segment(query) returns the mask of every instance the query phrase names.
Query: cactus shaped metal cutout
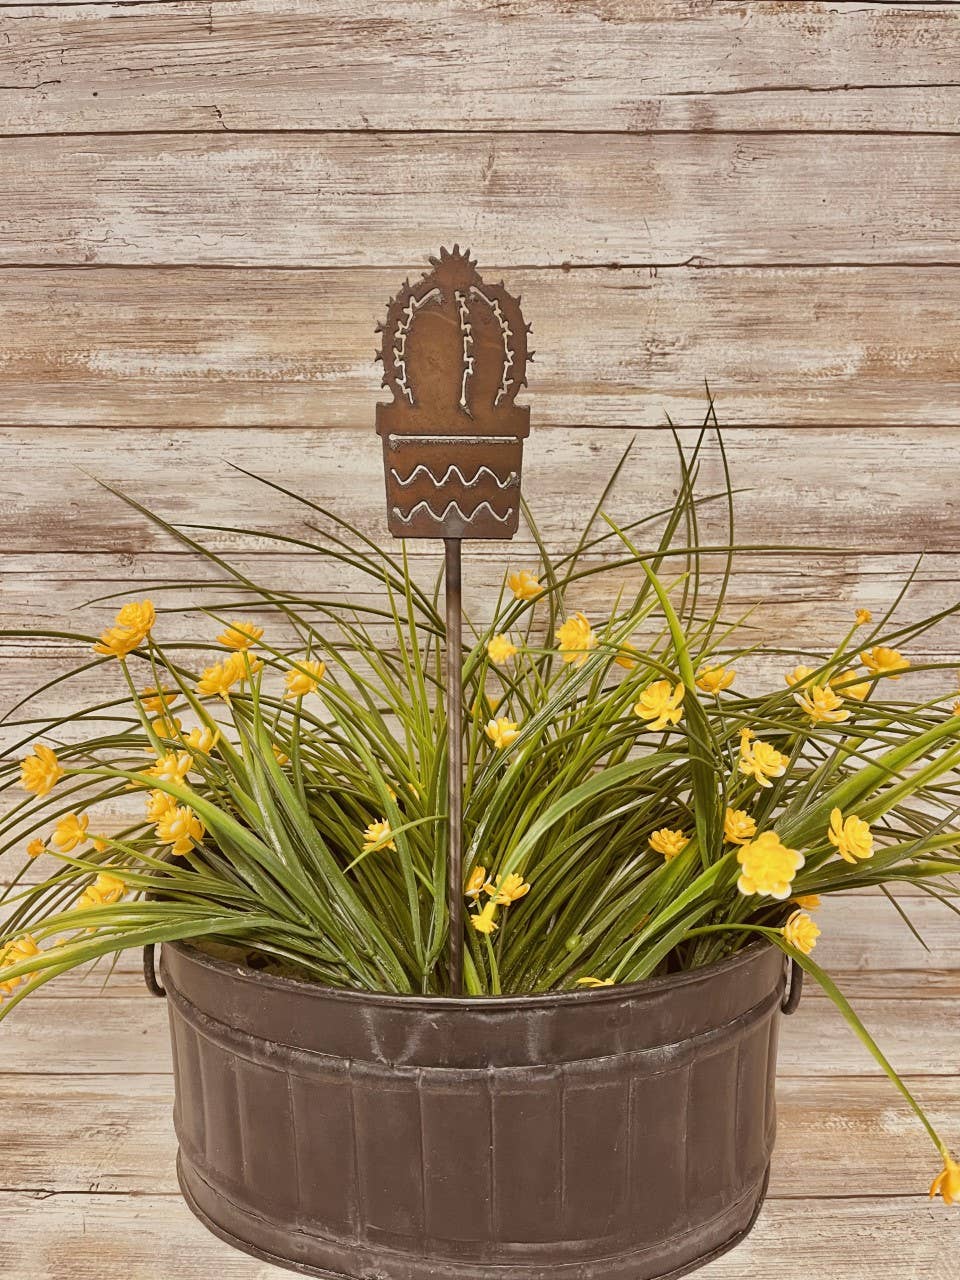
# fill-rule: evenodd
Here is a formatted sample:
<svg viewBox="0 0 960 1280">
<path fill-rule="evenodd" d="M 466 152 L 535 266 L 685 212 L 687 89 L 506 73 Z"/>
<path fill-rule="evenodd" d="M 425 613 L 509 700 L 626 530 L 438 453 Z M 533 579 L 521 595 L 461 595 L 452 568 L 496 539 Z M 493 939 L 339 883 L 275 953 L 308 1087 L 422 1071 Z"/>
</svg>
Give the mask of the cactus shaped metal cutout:
<svg viewBox="0 0 960 1280">
<path fill-rule="evenodd" d="M 393 402 L 376 406 L 376 429 L 382 440 L 389 532 L 398 538 L 443 538 L 445 547 L 446 659 L 445 663 L 448 746 L 448 797 L 449 819 L 447 895 L 449 924 L 449 981 L 454 995 L 462 991 L 463 925 L 462 803 L 463 799 L 461 542 L 465 539 L 509 539 L 515 534 L 519 523 L 523 443 L 529 432 L 529 409 L 514 402 L 526 379 L 528 327 L 522 317 L 519 298 L 512 297 L 502 284 L 486 285 L 469 254 L 455 247 L 430 260 L 432 269 L 412 286 L 408 280 L 388 306 L 381 351 L 376 356 L 384 365 L 383 385 L 392 391 Z"/>
<path fill-rule="evenodd" d="M 393 392 L 393 403 L 377 405 L 376 424 L 383 443 L 389 530 L 396 537 L 504 539 L 512 537 L 518 527 L 523 442 L 529 431 L 529 409 L 514 402 L 526 380 L 527 332 L 518 301 L 502 285 L 486 285 L 469 255 L 455 247 L 430 260 L 433 269 L 414 285 L 407 282 L 389 304 L 379 356 L 384 366 L 383 384 Z"/>
</svg>

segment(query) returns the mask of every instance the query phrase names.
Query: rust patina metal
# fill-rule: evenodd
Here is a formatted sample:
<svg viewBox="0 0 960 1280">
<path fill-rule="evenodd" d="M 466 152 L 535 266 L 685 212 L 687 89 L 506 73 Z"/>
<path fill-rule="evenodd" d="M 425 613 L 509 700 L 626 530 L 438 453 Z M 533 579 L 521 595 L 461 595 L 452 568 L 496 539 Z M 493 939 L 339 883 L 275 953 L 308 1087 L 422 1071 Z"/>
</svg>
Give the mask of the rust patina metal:
<svg viewBox="0 0 960 1280">
<path fill-rule="evenodd" d="M 443 248 L 418 283 L 406 282 L 388 307 L 379 359 L 384 365 L 383 385 L 392 392 L 393 401 L 376 405 L 376 429 L 382 440 L 389 532 L 396 537 L 444 539 L 445 563 L 447 723 L 450 727 L 461 723 L 462 652 L 461 545 L 463 539 L 509 539 L 515 534 L 519 523 L 523 443 L 529 431 L 529 408 L 514 403 L 526 381 L 528 325 L 524 322 L 518 298 L 482 279 L 470 254 L 455 245 L 451 253 Z M 463 904 L 462 833 L 462 734 L 451 732 L 448 751 L 450 984 L 455 994 L 462 990 Z"/>
</svg>

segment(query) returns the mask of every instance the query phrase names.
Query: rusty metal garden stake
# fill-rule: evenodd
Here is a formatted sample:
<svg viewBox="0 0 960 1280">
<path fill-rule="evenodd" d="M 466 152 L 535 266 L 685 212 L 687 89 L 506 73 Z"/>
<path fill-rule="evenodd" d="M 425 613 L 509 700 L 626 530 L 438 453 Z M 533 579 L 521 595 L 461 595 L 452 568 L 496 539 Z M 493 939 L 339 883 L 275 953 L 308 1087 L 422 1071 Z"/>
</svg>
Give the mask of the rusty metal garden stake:
<svg viewBox="0 0 960 1280">
<path fill-rule="evenodd" d="M 377 433 L 382 437 L 389 531 L 394 537 L 443 539 L 445 548 L 446 636 L 446 699 L 448 730 L 448 912 L 450 928 L 449 976 L 452 992 L 461 993 L 463 956 L 461 543 L 465 538 L 508 539 L 518 530 L 523 441 L 529 432 L 529 409 L 513 403 L 525 379 L 528 331 L 518 303 L 502 285 L 486 285 L 469 255 L 455 247 L 430 260 L 433 269 L 412 286 L 408 280 L 389 305 L 378 356 L 384 367 L 383 385 L 392 391 L 393 402 L 376 406 Z"/>
</svg>

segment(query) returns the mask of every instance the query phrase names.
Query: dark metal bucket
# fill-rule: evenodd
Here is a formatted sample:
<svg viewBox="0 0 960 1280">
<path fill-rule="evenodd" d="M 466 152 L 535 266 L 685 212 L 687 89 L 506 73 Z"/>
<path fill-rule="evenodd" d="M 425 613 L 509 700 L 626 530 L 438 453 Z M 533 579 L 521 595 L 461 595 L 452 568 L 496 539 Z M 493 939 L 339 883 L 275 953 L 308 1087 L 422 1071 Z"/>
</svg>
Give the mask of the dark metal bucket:
<svg viewBox="0 0 960 1280">
<path fill-rule="evenodd" d="M 397 997 L 336 990 L 256 973 L 182 944 L 164 945 L 162 960 L 174 1051 L 180 1181 L 189 1206 L 217 1235 L 260 1258 L 317 1275 L 374 1280 L 650 1280 L 690 1271 L 737 1243 L 751 1228 L 763 1200 L 775 1131 L 774 1083 L 779 1016 L 785 983 L 783 955 L 772 946 L 757 944 L 716 966 L 629 986 L 547 996 L 468 999 Z"/>
</svg>

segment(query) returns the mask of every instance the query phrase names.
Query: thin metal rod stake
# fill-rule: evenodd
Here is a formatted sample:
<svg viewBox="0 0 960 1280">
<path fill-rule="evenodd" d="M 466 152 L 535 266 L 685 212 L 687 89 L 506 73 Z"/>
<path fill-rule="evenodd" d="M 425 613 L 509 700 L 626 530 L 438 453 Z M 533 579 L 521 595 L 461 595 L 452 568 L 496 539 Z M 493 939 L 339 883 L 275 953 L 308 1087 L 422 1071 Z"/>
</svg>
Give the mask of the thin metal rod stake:
<svg viewBox="0 0 960 1280">
<path fill-rule="evenodd" d="M 449 974 L 453 994 L 462 994 L 463 944 L 462 805 L 463 801 L 462 732 L 462 607 L 461 584 L 461 539 L 445 537 L 446 673 L 446 701 L 448 736 L 448 790 L 449 812 L 448 862 Z"/>
</svg>

